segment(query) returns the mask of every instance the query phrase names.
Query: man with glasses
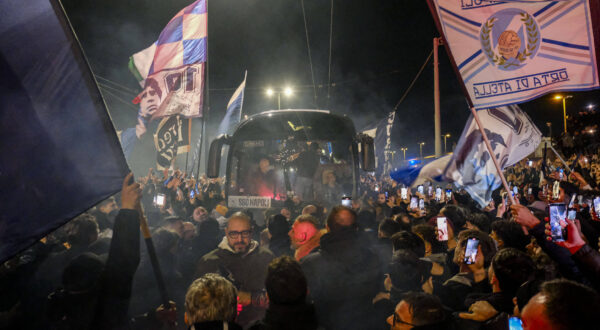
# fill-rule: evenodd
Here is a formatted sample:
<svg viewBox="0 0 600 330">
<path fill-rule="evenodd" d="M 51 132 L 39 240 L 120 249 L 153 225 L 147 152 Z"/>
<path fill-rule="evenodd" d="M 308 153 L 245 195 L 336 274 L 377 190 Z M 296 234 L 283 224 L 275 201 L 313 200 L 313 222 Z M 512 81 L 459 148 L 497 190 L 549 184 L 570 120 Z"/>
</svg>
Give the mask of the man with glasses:
<svg viewBox="0 0 600 330">
<path fill-rule="evenodd" d="M 238 302 L 242 309 L 237 318 L 237 323 L 244 327 L 263 317 L 267 303 L 264 285 L 267 273 L 267 266 L 274 257 L 271 251 L 259 246 L 258 242 L 252 239 L 252 229 L 250 218 L 241 212 L 235 212 L 228 220 L 225 230 L 225 235 L 216 249 L 203 256 L 196 267 L 196 277 L 209 273 L 217 273 L 231 281 L 236 287 L 238 291 Z"/>
<path fill-rule="evenodd" d="M 419 292 L 408 292 L 396 307 L 393 315 L 390 315 L 387 320 L 391 330 L 417 329 L 421 330 L 430 329 L 454 329 L 453 324 L 447 316 L 439 299 L 435 296 L 430 294 Z"/>
</svg>

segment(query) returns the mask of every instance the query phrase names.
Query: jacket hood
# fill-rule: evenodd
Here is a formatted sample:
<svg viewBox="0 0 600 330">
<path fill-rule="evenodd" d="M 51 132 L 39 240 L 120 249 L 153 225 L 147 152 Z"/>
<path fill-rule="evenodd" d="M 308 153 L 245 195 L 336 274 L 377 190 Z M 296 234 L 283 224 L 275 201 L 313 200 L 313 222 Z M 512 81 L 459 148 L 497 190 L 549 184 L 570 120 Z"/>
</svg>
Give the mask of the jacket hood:
<svg viewBox="0 0 600 330">
<path fill-rule="evenodd" d="M 239 254 L 229 246 L 226 235 L 225 235 L 219 244 L 218 243 L 218 248 L 224 250 L 228 251 L 234 254 Z M 259 243 L 255 240 L 251 240 L 249 250 L 242 256 L 245 256 L 251 253 L 259 247 Z"/>
</svg>

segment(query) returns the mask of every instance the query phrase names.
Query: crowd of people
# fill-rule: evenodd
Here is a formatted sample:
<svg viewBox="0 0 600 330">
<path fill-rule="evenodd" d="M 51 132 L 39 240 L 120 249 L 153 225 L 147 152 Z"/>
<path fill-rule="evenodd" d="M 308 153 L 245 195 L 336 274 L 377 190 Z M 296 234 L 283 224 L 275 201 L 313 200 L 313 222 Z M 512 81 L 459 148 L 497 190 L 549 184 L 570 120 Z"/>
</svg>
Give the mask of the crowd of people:
<svg viewBox="0 0 600 330">
<path fill-rule="evenodd" d="M 599 327 L 600 291 L 600 158 L 598 148 L 579 153 L 575 147 L 562 160 L 525 159 L 505 172 L 511 187 L 508 193 L 499 187 L 488 206 L 481 210 L 465 191 L 434 183 L 412 188 L 403 186 L 386 177 L 361 176 L 359 194 L 343 205 L 292 197 L 278 207 L 261 210 L 229 210 L 225 201 L 224 179 L 191 178 L 179 171 L 148 174 L 133 181 L 132 174 L 125 178 L 121 193 L 104 201 L 0 266 L 0 328 L 86 329 L 509 329 L 509 324 L 522 322 L 524 329 L 594 329 Z M 140 216 L 149 224 L 155 253 L 147 253 L 140 231 Z M 154 255 L 160 266 L 161 289 L 153 265 Z"/>
</svg>

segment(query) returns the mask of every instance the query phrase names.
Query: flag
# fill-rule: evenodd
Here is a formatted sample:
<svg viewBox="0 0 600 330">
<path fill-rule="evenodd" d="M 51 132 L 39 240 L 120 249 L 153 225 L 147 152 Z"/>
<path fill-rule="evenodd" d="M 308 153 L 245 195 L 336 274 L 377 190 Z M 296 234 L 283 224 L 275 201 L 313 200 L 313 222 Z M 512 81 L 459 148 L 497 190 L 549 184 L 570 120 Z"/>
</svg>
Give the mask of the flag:
<svg viewBox="0 0 600 330">
<path fill-rule="evenodd" d="M 18 0 L 0 1 L 0 155 L 0 258 L 1 263 L 34 243 L 68 221 L 121 189 L 123 179 L 129 171 L 105 105 L 76 37 L 70 28 L 66 16 L 57 1 L 33 0 L 24 3 Z"/>
<path fill-rule="evenodd" d="M 391 159 L 390 155 L 391 147 L 391 134 L 395 118 L 395 111 L 390 111 L 386 117 L 382 119 L 374 125 L 370 125 L 362 129 L 362 133 L 368 135 L 374 139 L 374 149 L 376 160 L 376 167 L 381 168 L 383 172 L 387 173 L 391 164 Z"/>
<path fill-rule="evenodd" d="M 174 161 L 178 153 L 189 152 L 189 127 L 187 119 L 184 121 L 181 116 L 176 115 L 176 116 L 165 117 L 160 122 L 154 135 L 154 142 L 157 153 L 157 170 L 161 170 L 168 169 Z"/>
<path fill-rule="evenodd" d="M 160 91 L 161 96 L 157 110 L 152 113 L 152 118 L 162 117 L 179 114 L 185 117 L 200 117 L 203 102 L 204 68 L 207 56 L 207 15 L 206 0 L 197 0 L 174 16 L 163 30 L 155 44 L 131 57 L 129 66 L 136 78 L 144 80 L 144 90 L 134 99 L 134 103 L 141 103 L 148 90 L 151 89 Z M 148 60 L 152 53 L 152 61 L 148 66 Z"/>
<path fill-rule="evenodd" d="M 599 87 L 592 20 L 589 0 L 554 1 L 550 2 L 482 1 L 428 0 L 438 27 L 472 104 L 477 109 L 481 109 L 525 102 L 552 91 L 580 91 L 594 89 Z"/>
<path fill-rule="evenodd" d="M 243 103 L 247 72 L 246 73 L 243 81 L 240 85 L 236 90 L 228 103 L 226 113 L 224 117 L 219 126 L 218 130 L 217 135 L 223 134 L 227 134 L 232 132 L 233 128 L 241 119 L 241 114 Z"/>
<path fill-rule="evenodd" d="M 431 162 L 423 166 L 415 167 L 405 167 L 390 173 L 391 178 L 398 182 L 410 187 L 421 185 L 428 181 L 444 181 L 443 173 L 451 158 L 451 155 L 446 155 Z"/>
<path fill-rule="evenodd" d="M 449 163 L 444 172 L 444 176 L 453 182 L 456 186 L 464 188 L 478 204 L 484 207 L 491 201 L 492 192 L 499 187 L 502 183 L 491 157 L 496 157 L 502 169 L 513 165 L 534 151 L 540 142 L 542 137 L 541 133 L 526 114 L 516 105 L 507 106 L 482 110 L 478 112 L 479 117 L 494 152 L 494 156 L 489 154 L 478 126 L 472 115 L 468 120 Z"/>
</svg>

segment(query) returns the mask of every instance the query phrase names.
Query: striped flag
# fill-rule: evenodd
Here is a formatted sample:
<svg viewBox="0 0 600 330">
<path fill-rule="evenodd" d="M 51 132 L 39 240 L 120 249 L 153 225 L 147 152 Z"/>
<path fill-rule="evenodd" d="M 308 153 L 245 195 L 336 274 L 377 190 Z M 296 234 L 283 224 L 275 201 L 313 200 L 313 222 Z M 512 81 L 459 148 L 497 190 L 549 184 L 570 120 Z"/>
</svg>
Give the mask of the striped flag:
<svg viewBox="0 0 600 330">
<path fill-rule="evenodd" d="M 599 87 L 590 0 L 552 1 L 482 1 L 428 0 L 441 33 L 454 61 L 469 98 L 476 109 L 482 109 L 510 104 L 522 103 L 553 91 L 578 91 L 594 89 Z"/>
<path fill-rule="evenodd" d="M 218 130 L 217 135 L 223 134 L 227 134 L 232 132 L 233 128 L 241 119 L 241 115 L 243 104 L 246 81 L 247 71 L 245 74 L 244 80 L 236 90 L 228 103 L 226 113 L 224 117 L 219 126 Z"/>
</svg>

